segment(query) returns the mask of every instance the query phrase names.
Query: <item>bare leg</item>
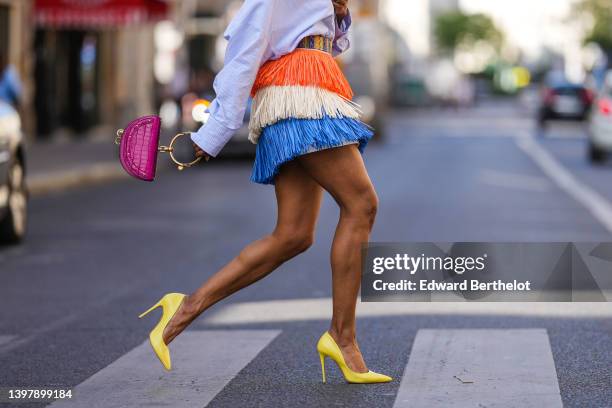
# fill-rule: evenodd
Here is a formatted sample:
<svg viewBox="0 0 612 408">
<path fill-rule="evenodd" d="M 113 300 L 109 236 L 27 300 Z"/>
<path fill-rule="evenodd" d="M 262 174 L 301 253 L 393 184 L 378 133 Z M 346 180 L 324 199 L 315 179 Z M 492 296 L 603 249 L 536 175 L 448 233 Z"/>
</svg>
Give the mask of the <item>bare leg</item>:
<svg viewBox="0 0 612 408">
<path fill-rule="evenodd" d="M 354 144 L 338 148 L 325 150 L 300 157 L 299 162 L 320 185 L 331 194 L 340 207 L 340 217 L 335 234 L 331 252 L 331 259 L 333 290 L 333 315 L 329 332 L 341 349 L 346 362 L 353 371 L 362 372 L 368 371 L 356 341 L 355 309 L 361 281 L 361 245 L 367 242 L 375 219 L 378 201 L 375 191 L 365 168 L 361 155 Z"/>
<path fill-rule="evenodd" d="M 164 340 L 167 345 L 204 311 L 214 304 L 241 289 L 265 277 L 283 263 L 308 249 L 312 244 L 322 196 L 322 189 L 304 170 L 296 161 L 283 165 L 280 174 L 276 177 L 275 188 L 278 208 L 277 225 L 271 234 L 246 246 L 237 257 L 232 260 L 204 283 L 200 288 L 186 298 L 182 305 L 164 331 Z"/>
</svg>

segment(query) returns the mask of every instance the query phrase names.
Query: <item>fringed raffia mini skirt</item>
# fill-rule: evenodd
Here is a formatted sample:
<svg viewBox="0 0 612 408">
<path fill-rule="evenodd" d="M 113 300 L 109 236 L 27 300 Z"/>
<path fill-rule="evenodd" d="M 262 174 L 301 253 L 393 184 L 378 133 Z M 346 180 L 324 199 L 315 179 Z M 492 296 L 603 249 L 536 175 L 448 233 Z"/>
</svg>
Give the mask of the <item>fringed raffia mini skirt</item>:
<svg viewBox="0 0 612 408">
<path fill-rule="evenodd" d="M 373 134 L 371 128 L 360 121 L 360 107 L 351 101 L 353 94 L 350 86 L 331 53 L 332 40 L 321 36 L 313 36 L 304 38 L 296 50 L 276 60 L 267 61 L 260 69 L 252 90 L 252 104 L 249 128 L 249 140 L 257 144 L 255 161 L 250 181 L 263 184 L 273 184 L 281 166 L 299 156 L 322 150 L 356 143 L 362 153 Z"/>
</svg>

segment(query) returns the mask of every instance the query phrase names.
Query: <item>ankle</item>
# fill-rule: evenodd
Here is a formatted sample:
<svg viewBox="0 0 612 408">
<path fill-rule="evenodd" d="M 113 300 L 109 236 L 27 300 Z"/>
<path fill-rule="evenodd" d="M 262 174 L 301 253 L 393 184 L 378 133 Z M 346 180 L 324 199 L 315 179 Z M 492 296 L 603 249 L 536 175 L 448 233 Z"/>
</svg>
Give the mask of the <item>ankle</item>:
<svg viewBox="0 0 612 408">
<path fill-rule="evenodd" d="M 201 302 L 194 298 L 194 295 L 189 295 L 185 297 L 179 310 L 180 314 L 186 317 L 191 316 L 198 316 L 201 312 Z"/>
<path fill-rule="evenodd" d="M 350 329 L 339 329 L 332 326 L 329 331 L 329 333 L 339 347 L 348 347 L 354 345 L 356 342 L 356 335 L 354 330 Z"/>
</svg>

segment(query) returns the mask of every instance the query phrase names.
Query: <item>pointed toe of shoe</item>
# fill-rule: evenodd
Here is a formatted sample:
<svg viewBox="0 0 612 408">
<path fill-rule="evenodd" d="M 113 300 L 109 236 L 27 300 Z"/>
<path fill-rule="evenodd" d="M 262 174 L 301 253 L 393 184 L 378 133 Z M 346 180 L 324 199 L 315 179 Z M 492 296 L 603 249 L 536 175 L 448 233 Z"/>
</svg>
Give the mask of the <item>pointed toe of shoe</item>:
<svg viewBox="0 0 612 408">
<path fill-rule="evenodd" d="M 386 375 L 377 373 L 370 370 L 369 372 L 356 375 L 348 381 L 354 383 L 366 384 L 381 383 L 386 383 L 392 381 L 392 378 Z"/>
<path fill-rule="evenodd" d="M 160 361 L 164 367 L 167 371 L 171 371 L 172 367 L 172 365 L 169 351 L 168 347 L 164 345 L 165 347 L 158 349 L 156 349 L 156 353 Z"/>
<path fill-rule="evenodd" d="M 393 378 L 389 376 L 382 374 L 373 372 L 372 374 L 374 374 L 376 381 L 374 382 L 381 383 L 385 383 L 393 381 Z"/>
<path fill-rule="evenodd" d="M 169 351 L 166 347 L 165 350 L 161 350 L 157 349 L 155 350 L 156 354 L 163 366 L 167 371 L 171 371 L 172 367 L 172 365 Z"/>
<path fill-rule="evenodd" d="M 166 361 L 162 361 L 162 363 L 164 367 L 167 371 L 171 371 L 172 369 L 172 365 L 170 360 Z"/>
<path fill-rule="evenodd" d="M 172 367 L 170 354 L 168 346 L 164 343 L 160 336 L 156 336 L 153 332 L 150 337 L 150 343 L 155 354 L 166 370 L 170 371 Z"/>
<path fill-rule="evenodd" d="M 345 378 L 347 382 L 355 384 L 365 384 L 384 383 L 391 382 L 392 378 L 386 375 L 381 374 L 371 371 L 364 373 L 354 373 L 356 372 L 345 373 Z"/>
</svg>

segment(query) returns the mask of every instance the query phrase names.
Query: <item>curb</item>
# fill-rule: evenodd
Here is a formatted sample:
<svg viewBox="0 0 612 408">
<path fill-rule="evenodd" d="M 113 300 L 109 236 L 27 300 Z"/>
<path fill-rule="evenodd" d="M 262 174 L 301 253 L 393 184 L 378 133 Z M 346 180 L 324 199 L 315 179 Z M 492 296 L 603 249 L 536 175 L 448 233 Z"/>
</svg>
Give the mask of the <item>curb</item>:
<svg viewBox="0 0 612 408">
<path fill-rule="evenodd" d="M 91 165 L 87 167 L 55 172 L 43 175 L 34 175 L 27 178 L 28 189 L 31 196 L 40 196 L 50 193 L 59 192 L 86 185 L 96 185 L 120 179 L 125 179 L 129 177 L 117 163 L 113 162 L 109 162 Z"/>
</svg>

